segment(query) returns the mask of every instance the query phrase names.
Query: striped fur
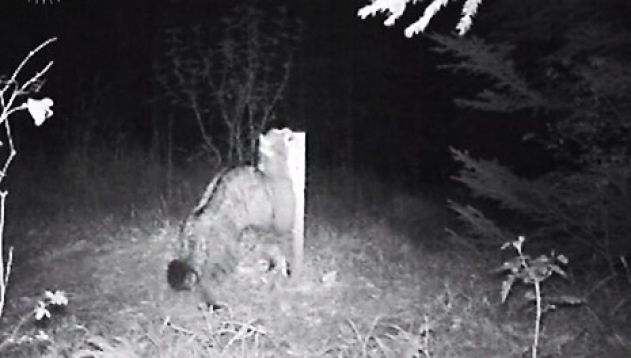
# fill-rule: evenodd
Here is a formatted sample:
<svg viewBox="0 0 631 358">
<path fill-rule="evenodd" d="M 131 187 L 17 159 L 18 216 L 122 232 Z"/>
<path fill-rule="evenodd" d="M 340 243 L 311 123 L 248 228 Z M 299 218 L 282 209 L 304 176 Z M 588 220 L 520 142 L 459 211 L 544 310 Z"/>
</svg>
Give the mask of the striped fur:
<svg viewBox="0 0 631 358">
<path fill-rule="evenodd" d="M 290 232 L 292 221 L 287 210 L 277 210 L 275 208 L 293 204 L 292 197 L 287 194 L 291 188 L 287 187 L 288 183 L 281 184 L 267 177 L 259 170 L 249 165 L 221 171 L 209 184 L 199 202 L 182 224 L 179 234 L 179 250 L 175 260 L 171 261 L 167 268 L 167 281 L 173 289 L 180 290 L 200 289 L 206 303 L 213 305 L 218 304 L 212 293 L 212 286 L 218 284 L 235 269 L 239 261 L 239 239 L 244 230 L 252 227 L 284 233 Z"/>
</svg>

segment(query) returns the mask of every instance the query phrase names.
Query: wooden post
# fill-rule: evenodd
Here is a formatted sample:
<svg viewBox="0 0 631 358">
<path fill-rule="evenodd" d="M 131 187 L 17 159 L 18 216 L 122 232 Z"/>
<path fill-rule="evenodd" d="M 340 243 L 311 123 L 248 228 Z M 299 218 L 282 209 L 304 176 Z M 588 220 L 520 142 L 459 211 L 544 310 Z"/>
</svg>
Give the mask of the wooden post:
<svg viewBox="0 0 631 358">
<path fill-rule="evenodd" d="M 306 148 L 306 136 L 305 132 L 293 132 L 288 141 L 288 165 L 295 201 L 292 233 L 293 239 L 293 246 L 292 277 L 294 280 L 298 279 L 302 276 L 304 259 L 304 229 L 305 207 Z"/>
<path fill-rule="evenodd" d="M 291 230 L 293 258 L 292 263 L 292 278 L 297 279 L 302 275 L 304 258 L 304 228 L 305 206 L 306 138 L 305 132 L 294 132 L 286 128 L 281 129 L 271 129 L 267 134 L 259 136 L 259 160 L 257 167 L 267 178 L 272 191 L 275 210 L 275 225 L 277 229 L 286 230 Z M 289 196 L 292 201 L 290 206 L 287 202 Z"/>
</svg>

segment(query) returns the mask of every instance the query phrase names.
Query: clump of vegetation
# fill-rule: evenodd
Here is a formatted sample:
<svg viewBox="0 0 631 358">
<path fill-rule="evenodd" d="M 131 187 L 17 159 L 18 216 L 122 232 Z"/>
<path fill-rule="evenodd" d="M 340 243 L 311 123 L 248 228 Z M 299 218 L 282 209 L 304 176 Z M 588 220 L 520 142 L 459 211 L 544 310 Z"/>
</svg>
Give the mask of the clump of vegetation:
<svg viewBox="0 0 631 358">
<path fill-rule="evenodd" d="M 516 252 L 516 256 L 510 260 L 506 261 L 497 271 L 505 274 L 505 278 L 502 283 L 501 296 L 502 303 L 506 302 L 512 287 L 517 282 L 532 286 L 533 290 L 527 292 L 526 298 L 534 302 L 536 311 L 533 338 L 533 342 L 531 346 L 531 354 L 532 358 L 538 357 L 538 350 L 541 331 L 541 322 L 543 314 L 555 309 L 556 305 L 549 300 L 544 302 L 541 284 L 555 274 L 565 277 L 568 277 L 563 267 L 569 263 L 568 258 L 561 254 L 556 254 L 552 252 L 548 255 L 541 255 L 535 258 L 524 253 L 523 246 L 525 239 L 523 236 L 519 236 L 517 240 L 505 243 L 502 247 L 502 250 L 512 247 Z M 569 296 L 563 296 L 562 299 L 554 301 L 557 304 L 578 304 L 582 300 Z"/>
<path fill-rule="evenodd" d="M 513 9 L 503 8 L 504 16 L 516 16 L 492 31 L 488 39 L 473 37 L 466 39 L 442 35 L 430 36 L 438 44 L 434 51 L 457 59 L 454 63 L 441 66 L 456 72 L 465 72 L 480 79 L 482 89 L 473 98 L 459 98 L 454 101 L 459 107 L 508 116 L 507 120 L 521 120 L 536 124 L 522 134 L 522 141 L 531 146 L 542 146 L 553 160 L 554 165 L 545 172 L 525 177 L 497 161 L 476 158 L 468 152 L 451 148 L 452 157 L 463 166 L 453 178 L 470 189 L 473 196 L 491 201 L 503 210 L 481 210 L 475 206 L 452 201 L 448 204 L 466 226 L 458 233 L 449 229 L 449 234 L 458 241 L 482 247 L 498 247 L 509 237 L 517 237 L 516 232 L 524 232 L 532 246 L 542 250 L 560 246 L 574 258 L 574 270 L 584 269 L 582 275 L 601 275 L 604 267 L 608 271 L 606 279 L 597 279 L 599 288 L 603 282 L 613 283 L 616 291 L 602 301 L 614 301 L 628 289 L 621 286 L 631 249 L 628 236 L 631 231 L 631 148 L 627 139 L 631 134 L 631 127 L 626 119 L 631 116 L 629 84 L 631 80 L 631 72 L 623 64 L 631 44 L 628 27 L 622 23 L 614 21 L 608 24 L 596 23 L 593 17 L 577 11 L 574 15 L 580 24 L 567 24 L 551 31 L 555 16 L 567 16 L 570 7 L 556 6 L 548 7 L 541 2 L 522 4 L 512 0 Z M 508 244 L 518 252 L 517 257 L 502 267 L 509 274 L 503 284 L 502 301 L 506 299 L 514 281 L 519 281 L 534 286 L 532 297 L 537 310 L 532 355 L 536 356 L 539 339 L 541 315 L 552 306 L 542 305 L 540 283 L 554 273 L 564 276 L 561 264 L 566 256 L 546 255 L 532 259 L 522 253 L 523 239 Z M 521 58 L 514 54 L 533 42 L 545 44 L 535 56 Z M 584 303 L 583 299 L 565 295 L 562 304 Z M 599 13 L 601 8 L 582 3 L 581 8 Z M 505 219 L 508 213 L 516 214 L 518 224 Z M 629 346 L 624 339 L 616 338 L 627 351 Z M 525 14 L 534 14 L 523 22 Z M 533 36 L 529 28 L 537 28 Z"/>
<path fill-rule="evenodd" d="M 526 143 L 542 145 L 555 160 L 555 168 L 536 177 L 524 178 L 496 161 L 477 159 L 465 151 L 452 149 L 453 158 L 464 166 L 454 179 L 468 186 L 474 195 L 493 200 L 504 208 L 518 213 L 531 221 L 526 235 L 533 242 L 543 242 L 551 238 L 559 245 L 564 245 L 575 252 L 574 257 L 597 255 L 600 262 L 605 262 L 612 273 L 631 251 L 627 238 L 631 228 L 631 152 L 627 139 L 631 134 L 631 126 L 625 118 L 631 117 L 631 110 L 627 104 L 631 98 L 628 85 L 631 81 L 631 73 L 625 65 L 624 53 L 631 47 L 627 30 L 622 23 L 598 24 L 586 19 L 584 24 L 564 27 L 559 33 L 538 34 L 536 41 L 551 44 L 536 57 L 521 62 L 512 57 L 521 47 L 474 37 L 465 39 L 439 35 L 430 36 L 438 43 L 434 50 L 457 59 L 455 63 L 441 66 L 454 71 L 465 72 L 483 79 L 483 89 L 473 98 L 456 99 L 455 104 L 465 108 L 508 115 L 532 122 L 540 121 L 539 129 L 522 133 L 522 140 Z M 452 203 L 452 207 L 471 228 L 470 237 L 485 237 L 499 246 L 502 237 L 516 237 L 509 227 L 501 225 L 468 206 Z M 526 13 L 526 8 L 542 13 L 531 26 L 547 28 L 552 14 L 566 11 L 559 7 L 540 9 L 535 4 L 518 7 Z M 508 39 L 510 35 L 500 27 L 494 33 L 494 39 Z M 512 14 L 518 16 L 523 13 L 515 10 Z M 611 40 L 602 43 L 603 37 Z"/>
<path fill-rule="evenodd" d="M 30 312 L 22 317 L 12 330 L 9 336 L 0 342 L 0 352 L 16 346 L 25 345 L 45 345 L 52 342 L 50 336 L 44 330 L 39 329 L 34 333 L 23 333 L 24 327 L 29 323 L 33 323 L 37 326 L 43 326 L 49 321 L 53 319 L 53 315 L 58 315 L 62 314 L 69 302 L 65 292 L 57 290 L 53 291 L 46 290 L 41 298 L 37 302 L 32 312 Z"/>
<path fill-rule="evenodd" d="M 628 275 L 628 259 L 631 249 L 628 237 L 631 230 L 631 149 L 629 145 L 631 108 L 627 105 L 631 99 L 631 72 L 626 64 L 631 43 L 628 26 L 622 17 L 612 17 L 611 12 L 619 3 L 613 0 L 596 5 L 587 1 L 562 1 L 552 5 L 544 1 L 508 1 L 492 5 L 477 21 L 493 19 L 494 25 L 484 31 L 484 39 L 473 35 L 467 38 L 433 34 L 428 36 L 438 44 L 433 50 L 456 61 L 439 67 L 475 77 L 481 89 L 476 95 L 454 100 L 457 106 L 471 110 L 504 115 L 509 127 L 516 121 L 528 122 L 531 128 L 520 134 L 525 145 L 543 148 L 555 164 L 545 172 L 525 177 L 495 160 L 479 159 L 465 150 L 451 149 L 452 156 L 462 167 L 454 179 L 468 187 L 476 198 L 489 199 L 503 210 L 481 210 L 476 206 L 450 201 L 449 206 L 465 225 L 459 232 L 448 228 L 450 237 L 470 247 L 498 247 L 509 237 L 517 237 L 516 232 L 525 232 L 531 245 L 539 248 L 562 247 L 573 254 L 576 269 L 584 268 L 586 275 L 600 274 L 602 266 L 608 269 L 608 277 L 598 282 L 613 282 L 618 289 Z M 517 257 L 502 267 L 508 274 L 502 288 L 502 301 L 506 300 L 513 283 L 519 281 L 533 286 L 537 312 L 532 353 L 536 357 L 541 315 L 550 306 L 542 305 L 539 285 L 553 273 L 565 275 L 560 265 L 566 256 L 547 255 L 531 258 L 522 252 L 523 239 L 508 244 L 517 250 Z M 391 25 L 407 11 L 411 11 L 410 1 L 374 1 L 360 10 L 362 18 L 384 11 L 388 16 L 385 25 Z M 408 37 L 423 31 L 446 1 L 432 1 L 426 8 L 422 17 L 405 30 Z M 458 30 L 463 35 L 463 22 L 475 14 L 480 1 L 465 1 Z M 518 218 L 519 224 L 505 220 L 508 212 Z M 561 16 L 574 21 L 559 22 Z M 571 304 L 583 301 L 571 298 Z"/>
</svg>

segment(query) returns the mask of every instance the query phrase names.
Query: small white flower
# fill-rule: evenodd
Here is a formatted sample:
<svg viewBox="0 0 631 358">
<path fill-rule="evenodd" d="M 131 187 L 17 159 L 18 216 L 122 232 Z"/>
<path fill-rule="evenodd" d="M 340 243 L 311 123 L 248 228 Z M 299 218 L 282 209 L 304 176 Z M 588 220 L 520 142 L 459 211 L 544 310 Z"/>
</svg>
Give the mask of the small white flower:
<svg viewBox="0 0 631 358">
<path fill-rule="evenodd" d="M 53 100 L 49 98 L 44 98 L 40 100 L 29 98 L 26 103 L 26 106 L 30 114 L 34 120 L 35 125 L 39 126 L 44 123 L 45 120 L 53 115 L 53 111 L 49 108 L 53 106 Z"/>
<path fill-rule="evenodd" d="M 50 318 L 51 316 L 46 304 L 44 302 L 40 301 L 39 301 L 34 309 L 34 314 L 35 318 L 37 321 L 41 320 L 45 318 Z"/>
<path fill-rule="evenodd" d="M 41 341 L 50 341 L 50 337 L 48 334 L 41 330 L 40 329 L 34 337 L 36 340 Z"/>
<path fill-rule="evenodd" d="M 14 342 L 18 344 L 28 344 L 32 343 L 33 339 L 31 336 L 27 335 L 22 335 L 20 338 L 15 341 Z"/>
<path fill-rule="evenodd" d="M 53 294 L 53 292 L 47 290 L 44 294 L 45 298 L 46 299 L 48 304 L 50 304 L 58 306 L 67 306 L 68 302 L 68 299 L 64 291 L 56 290 Z"/>
</svg>

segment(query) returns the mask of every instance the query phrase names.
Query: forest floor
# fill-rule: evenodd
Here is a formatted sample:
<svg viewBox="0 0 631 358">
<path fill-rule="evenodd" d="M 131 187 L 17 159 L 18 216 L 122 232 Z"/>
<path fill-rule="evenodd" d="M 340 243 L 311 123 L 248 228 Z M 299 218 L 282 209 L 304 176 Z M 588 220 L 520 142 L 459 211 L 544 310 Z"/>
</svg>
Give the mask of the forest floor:
<svg viewBox="0 0 631 358">
<path fill-rule="evenodd" d="M 306 223 L 304 276 L 292 280 L 269 272 L 238 271 L 216 289 L 217 298 L 227 307 L 214 312 L 204 308 L 195 294 L 169 290 L 164 272 L 172 251 L 181 215 L 167 214 L 163 209 L 133 210 L 124 217 L 77 212 L 46 222 L 32 220 L 23 240 L 40 244 L 19 251 L 11 278 L 5 315 L 0 323 L 0 357 L 427 357 L 505 358 L 530 356 L 535 314 L 531 304 L 522 298 L 524 290 L 513 292 L 505 304 L 499 303 L 502 277 L 488 273 L 500 264 L 507 253 L 480 251 L 447 238 L 444 227 L 457 225 L 445 207 L 443 190 L 428 190 L 429 195 L 396 193 L 384 183 L 339 185 L 333 178 L 345 177 L 338 174 L 327 180 L 310 180 Z M 545 313 L 538 357 L 631 357 L 631 301 L 622 294 L 596 285 L 597 277 L 579 278 L 571 276 L 569 280 L 556 280 L 544 284 L 544 292 L 561 292 L 591 298 L 587 303 Z M 56 313 L 42 326 L 33 322 L 32 312 L 44 290 L 64 290 L 69 300 L 67 308 Z"/>
</svg>

